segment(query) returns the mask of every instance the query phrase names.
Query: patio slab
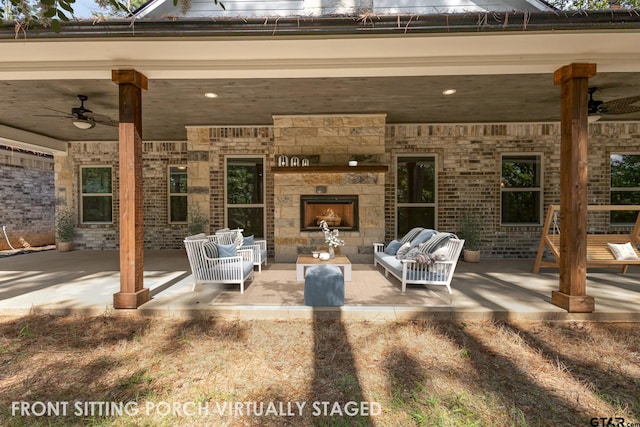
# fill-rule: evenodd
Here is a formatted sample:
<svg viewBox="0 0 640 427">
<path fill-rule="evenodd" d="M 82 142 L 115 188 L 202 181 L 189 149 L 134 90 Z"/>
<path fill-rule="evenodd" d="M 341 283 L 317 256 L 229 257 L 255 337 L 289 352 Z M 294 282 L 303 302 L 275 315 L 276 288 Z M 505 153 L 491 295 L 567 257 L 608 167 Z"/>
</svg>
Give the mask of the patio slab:
<svg viewBox="0 0 640 427">
<path fill-rule="evenodd" d="M 180 316 L 213 315 L 233 319 L 311 319 L 320 315 L 375 321 L 433 318 L 447 318 L 465 320 L 499 320 L 503 319 L 546 320 L 640 321 L 640 268 L 633 267 L 623 276 L 614 269 L 588 271 L 587 293 L 596 299 L 595 313 L 570 314 L 550 303 L 552 290 L 558 290 L 558 271 L 549 269 L 537 274 L 532 273 L 534 260 L 483 260 L 477 264 L 459 262 L 452 284 L 453 293 L 450 297 L 444 289 L 410 286 L 405 295 L 401 294 L 399 281 L 391 277 L 386 279 L 380 268 L 369 264 L 353 264 L 353 281 L 345 285 L 345 306 L 326 308 L 306 307 L 303 303 L 303 283 L 295 280 L 295 264 L 270 264 L 258 274 L 241 296 L 236 285 L 204 285 L 192 291 L 193 280 L 184 250 L 146 251 L 144 261 L 144 282 L 153 299 L 136 310 L 113 310 L 113 294 L 119 291 L 119 263 L 117 251 L 76 251 L 64 253 L 50 250 L 0 258 L 0 314 L 23 315 L 31 313 L 74 314 L 129 314 L 163 316 Z"/>
</svg>

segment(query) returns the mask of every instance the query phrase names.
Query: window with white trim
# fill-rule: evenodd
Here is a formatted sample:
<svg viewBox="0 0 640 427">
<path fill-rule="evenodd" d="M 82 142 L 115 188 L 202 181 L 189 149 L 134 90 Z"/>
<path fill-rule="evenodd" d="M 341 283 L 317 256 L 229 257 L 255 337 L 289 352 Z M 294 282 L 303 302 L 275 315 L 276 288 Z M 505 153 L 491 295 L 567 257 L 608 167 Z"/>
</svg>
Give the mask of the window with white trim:
<svg viewBox="0 0 640 427">
<path fill-rule="evenodd" d="M 81 209 L 81 217 L 82 223 L 113 223 L 112 167 L 108 166 L 83 166 L 81 169 L 81 201 L 80 205 Z"/>
<path fill-rule="evenodd" d="M 436 161 L 435 156 L 398 156 L 396 163 L 396 174 L 397 178 L 396 187 L 396 219 L 397 235 L 402 236 L 414 227 L 436 228 Z"/>
<path fill-rule="evenodd" d="M 610 205 L 640 205 L 640 154 L 628 154 L 612 153 L 610 156 Z M 617 225 L 626 225 L 635 223 L 639 211 L 611 211 L 610 216 L 611 223 Z"/>
<path fill-rule="evenodd" d="M 264 185 L 264 157 L 226 157 L 226 226 L 232 229 L 237 228 L 245 229 L 243 233 L 246 236 L 265 237 L 265 208 Z"/>
<path fill-rule="evenodd" d="M 169 223 L 187 223 L 187 167 L 185 166 L 169 166 L 168 177 L 168 219 Z"/>
<path fill-rule="evenodd" d="M 501 224 L 506 225 L 541 225 L 543 192 L 542 185 L 542 157 L 538 154 L 503 154 L 501 164 L 502 175 L 501 184 Z"/>
</svg>

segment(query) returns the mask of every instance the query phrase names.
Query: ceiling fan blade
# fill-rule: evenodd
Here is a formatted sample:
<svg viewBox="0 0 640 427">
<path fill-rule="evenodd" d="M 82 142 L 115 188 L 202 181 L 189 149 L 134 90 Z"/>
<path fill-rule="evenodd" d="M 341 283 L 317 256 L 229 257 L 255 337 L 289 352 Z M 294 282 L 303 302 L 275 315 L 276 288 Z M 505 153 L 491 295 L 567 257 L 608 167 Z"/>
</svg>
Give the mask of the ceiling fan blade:
<svg viewBox="0 0 640 427">
<path fill-rule="evenodd" d="M 68 111 L 64 111 L 58 110 L 51 108 L 43 106 L 39 107 L 41 108 L 59 113 L 64 115 L 64 117 L 72 117 Z"/>
<path fill-rule="evenodd" d="M 86 112 L 84 115 L 85 117 L 90 119 L 94 121 L 95 123 L 103 125 L 112 126 L 118 126 L 119 122 L 110 118 L 109 116 L 102 114 L 90 112 Z"/>
<path fill-rule="evenodd" d="M 640 105 L 632 105 L 640 102 L 640 96 L 634 96 L 632 97 L 621 98 L 605 102 L 598 106 L 598 111 L 605 114 L 627 114 L 631 113 L 640 112 Z"/>
<path fill-rule="evenodd" d="M 63 115 L 57 114 L 58 115 L 48 114 L 35 114 L 32 116 L 37 117 L 47 117 L 66 118 L 71 118 L 75 117 L 66 113 L 63 113 Z"/>
</svg>

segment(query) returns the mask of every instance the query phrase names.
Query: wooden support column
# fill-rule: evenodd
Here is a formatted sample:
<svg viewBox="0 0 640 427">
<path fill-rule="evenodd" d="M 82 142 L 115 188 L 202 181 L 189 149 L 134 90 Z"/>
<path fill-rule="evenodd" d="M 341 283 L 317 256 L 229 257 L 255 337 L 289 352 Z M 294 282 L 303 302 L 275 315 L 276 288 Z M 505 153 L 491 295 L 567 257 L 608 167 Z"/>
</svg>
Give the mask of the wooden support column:
<svg viewBox="0 0 640 427">
<path fill-rule="evenodd" d="M 114 294 L 114 309 L 136 309 L 150 299 L 149 288 L 143 288 L 143 205 L 142 150 L 142 114 L 141 110 L 142 90 L 147 90 L 148 82 L 146 76 L 134 70 L 112 70 L 112 81 L 119 85 L 119 152 L 120 236 L 120 292 Z"/>
<path fill-rule="evenodd" d="M 588 177 L 587 173 L 588 109 L 588 79 L 596 74 L 596 64 L 571 64 L 558 69 L 554 74 L 554 84 L 561 85 L 561 106 L 560 217 L 561 224 L 560 243 L 559 290 L 552 292 L 552 303 L 570 312 L 593 312 L 595 304 L 593 297 L 586 296 L 587 194 Z"/>
</svg>

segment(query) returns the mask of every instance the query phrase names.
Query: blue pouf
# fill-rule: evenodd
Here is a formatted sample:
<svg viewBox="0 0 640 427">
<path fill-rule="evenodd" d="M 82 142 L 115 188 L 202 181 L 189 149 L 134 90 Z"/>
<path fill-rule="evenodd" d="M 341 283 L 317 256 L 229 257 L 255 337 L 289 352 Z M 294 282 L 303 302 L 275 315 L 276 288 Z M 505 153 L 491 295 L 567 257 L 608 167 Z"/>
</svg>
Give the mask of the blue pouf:
<svg viewBox="0 0 640 427">
<path fill-rule="evenodd" d="M 340 268 L 333 265 L 326 264 L 309 267 L 306 271 L 305 275 L 304 296 L 304 303 L 308 306 L 326 307 L 331 306 L 344 306 L 344 278 Z"/>
</svg>

